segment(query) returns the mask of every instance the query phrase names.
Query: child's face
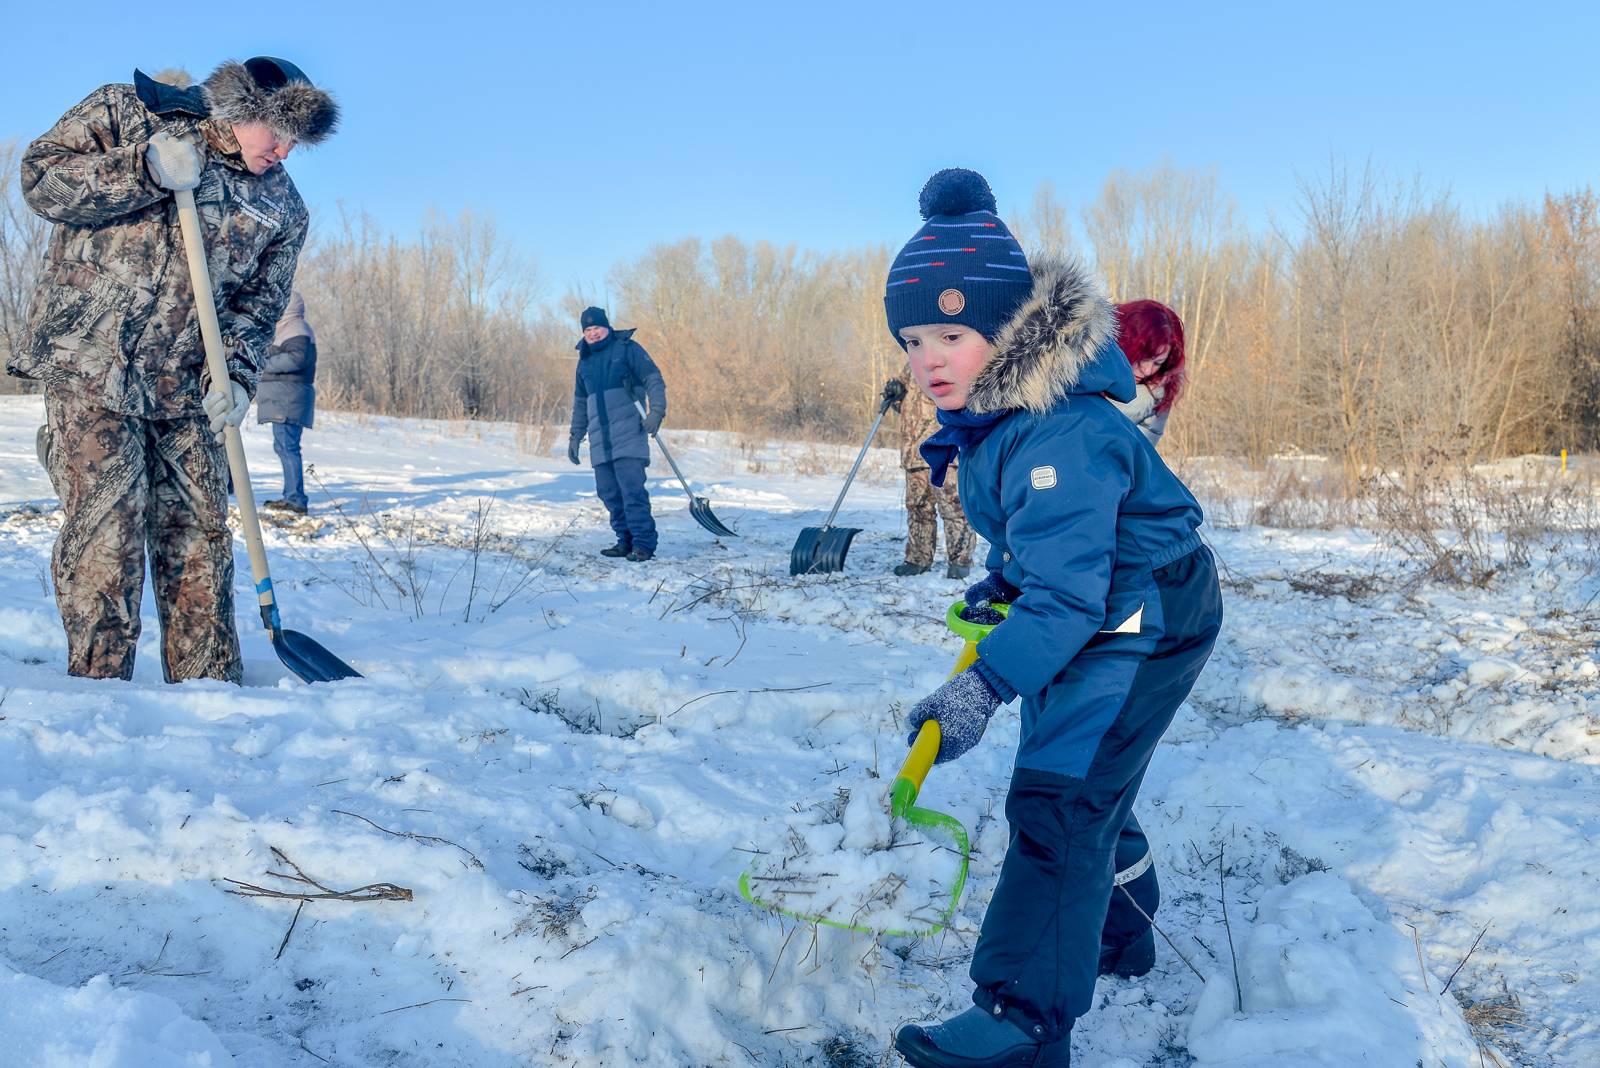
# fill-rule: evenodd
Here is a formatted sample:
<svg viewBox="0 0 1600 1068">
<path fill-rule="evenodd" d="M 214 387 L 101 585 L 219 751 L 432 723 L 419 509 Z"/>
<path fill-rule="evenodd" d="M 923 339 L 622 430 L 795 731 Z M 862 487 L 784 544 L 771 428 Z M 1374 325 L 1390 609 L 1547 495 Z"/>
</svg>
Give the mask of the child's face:
<svg viewBox="0 0 1600 1068">
<path fill-rule="evenodd" d="M 968 327 L 954 324 L 937 324 L 901 328 L 900 335 L 905 344 L 910 367 L 918 385 L 941 410 L 956 410 L 965 407 L 971 385 L 993 352 L 993 347 L 983 335 Z"/>
</svg>

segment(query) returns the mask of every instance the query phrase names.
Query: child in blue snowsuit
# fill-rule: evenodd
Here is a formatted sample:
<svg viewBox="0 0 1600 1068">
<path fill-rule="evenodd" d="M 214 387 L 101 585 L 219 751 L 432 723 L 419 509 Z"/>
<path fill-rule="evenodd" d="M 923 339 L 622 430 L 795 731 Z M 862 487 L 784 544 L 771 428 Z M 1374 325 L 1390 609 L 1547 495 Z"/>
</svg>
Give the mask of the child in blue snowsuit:
<svg viewBox="0 0 1600 1068">
<path fill-rule="evenodd" d="M 1092 278 L 1074 264 L 1026 256 L 997 214 L 987 182 L 971 170 L 936 173 L 921 193 L 924 224 L 892 264 L 884 298 L 890 330 L 905 349 L 916 383 L 935 399 L 941 429 L 922 446 L 936 486 L 958 454 L 960 495 L 971 526 L 991 544 L 987 577 L 967 591 L 968 616 L 979 620 L 992 602 L 1009 602 L 1009 614 L 978 647 L 979 660 L 913 707 L 911 732 L 932 718 L 942 727 L 941 763 L 973 748 L 997 708 L 1021 695 L 1021 739 L 1006 805 L 1011 841 L 971 962 L 974 1007 L 938 1025 L 901 1027 L 895 1046 L 917 1068 L 1055 1068 L 1068 1065 L 1071 1027 L 1091 1006 L 1097 973 L 1142 974 L 1154 965 L 1154 942 L 1149 920 L 1159 902 L 1155 871 L 1132 805 L 1156 745 L 1208 659 L 1223 617 L 1214 560 L 1197 533 L 1203 514 L 1193 497 L 1111 400 L 1131 400 L 1136 385 L 1118 345 L 1115 311 Z"/>
</svg>

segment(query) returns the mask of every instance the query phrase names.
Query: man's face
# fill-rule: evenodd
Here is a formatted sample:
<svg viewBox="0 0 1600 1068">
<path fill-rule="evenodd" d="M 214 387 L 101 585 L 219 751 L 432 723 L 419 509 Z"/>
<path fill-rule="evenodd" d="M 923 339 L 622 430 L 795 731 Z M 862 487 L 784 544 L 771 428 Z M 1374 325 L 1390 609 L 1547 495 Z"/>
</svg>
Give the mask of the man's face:
<svg viewBox="0 0 1600 1068">
<path fill-rule="evenodd" d="M 610 332 L 609 328 L 596 325 L 583 328 L 583 337 L 585 341 L 591 345 L 597 344 L 608 336 Z"/>
<path fill-rule="evenodd" d="M 902 328 L 900 334 L 905 343 L 909 364 L 918 385 L 941 410 L 956 410 L 965 407 L 971 385 L 993 352 L 993 347 L 982 334 L 968 327 L 954 324 L 938 324 Z"/>
<path fill-rule="evenodd" d="M 249 171 L 255 175 L 263 175 L 286 159 L 295 146 L 294 141 L 281 138 L 265 124 L 252 123 L 240 125 L 232 125 L 231 129 L 241 148 L 241 155 Z"/>
</svg>

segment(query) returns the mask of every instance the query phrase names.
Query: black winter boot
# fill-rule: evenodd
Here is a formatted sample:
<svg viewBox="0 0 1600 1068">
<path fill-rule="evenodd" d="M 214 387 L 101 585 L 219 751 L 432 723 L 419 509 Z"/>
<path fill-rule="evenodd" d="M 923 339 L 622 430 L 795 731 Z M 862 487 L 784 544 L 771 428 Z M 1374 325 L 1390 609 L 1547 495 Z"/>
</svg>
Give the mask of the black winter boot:
<svg viewBox="0 0 1600 1068">
<path fill-rule="evenodd" d="M 930 565 L 920 565 L 912 563 L 908 561 L 896 566 L 892 571 L 896 576 L 905 577 L 923 574 L 930 570 Z"/>
<path fill-rule="evenodd" d="M 925 1027 L 915 1024 L 903 1026 L 896 1035 L 895 1048 L 913 1068 L 1070 1068 L 1070 1033 L 1056 1041 L 1040 1043 L 1008 1020 L 996 1017 L 975 1006 L 942 1023 Z"/>
<path fill-rule="evenodd" d="M 627 554 L 626 558 L 628 561 L 637 563 L 647 561 L 653 558 L 654 552 L 651 550 L 634 549 Z"/>
<path fill-rule="evenodd" d="M 618 558 L 627 557 L 632 550 L 630 545 L 620 542 L 609 548 L 600 550 L 600 555 L 611 558 Z"/>
<path fill-rule="evenodd" d="M 1155 962 L 1155 938 L 1153 929 L 1147 927 L 1133 942 L 1120 946 L 1102 946 L 1100 950 L 1098 975 L 1115 975 L 1127 978 L 1141 977 L 1151 971 Z"/>
</svg>

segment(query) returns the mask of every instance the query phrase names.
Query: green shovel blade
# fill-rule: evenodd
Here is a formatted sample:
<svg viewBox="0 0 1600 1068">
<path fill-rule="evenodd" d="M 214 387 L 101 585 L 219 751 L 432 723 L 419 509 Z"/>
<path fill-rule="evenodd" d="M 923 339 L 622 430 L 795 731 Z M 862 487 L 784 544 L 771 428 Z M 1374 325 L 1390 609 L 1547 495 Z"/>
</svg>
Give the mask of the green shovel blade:
<svg viewBox="0 0 1600 1068">
<path fill-rule="evenodd" d="M 907 825 L 929 832 L 931 836 L 945 840 L 960 855 L 959 867 L 945 906 L 934 923 L 925 928 L 916 930 L 881 928 L 849 923 L 797 910 L 757 896 L 751 886 L 749 870 L 742 873 L 738 885 L 740 895 L 751 904 L 806 922 L 866 934 L 908 937 L 922 937 L 947 927 L 954 915 L 967 879 L 970 859 L 970 843 L 966 828 L 951 815 L 913 805 L 919 789 L 910 777 L 902 775 L 895 782 L 892 794 L 892 811 L 895 818 L 903 820 Z"/>
</svg>

